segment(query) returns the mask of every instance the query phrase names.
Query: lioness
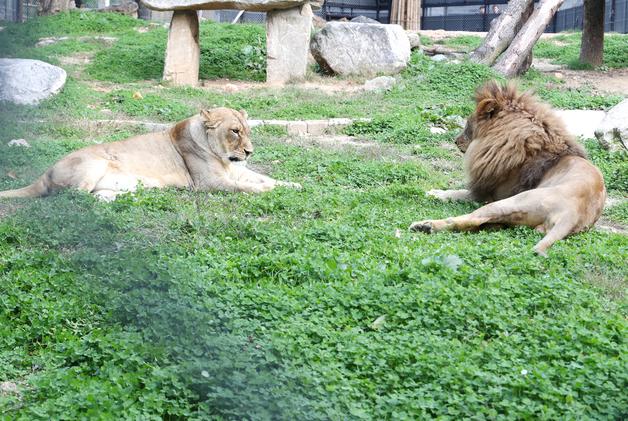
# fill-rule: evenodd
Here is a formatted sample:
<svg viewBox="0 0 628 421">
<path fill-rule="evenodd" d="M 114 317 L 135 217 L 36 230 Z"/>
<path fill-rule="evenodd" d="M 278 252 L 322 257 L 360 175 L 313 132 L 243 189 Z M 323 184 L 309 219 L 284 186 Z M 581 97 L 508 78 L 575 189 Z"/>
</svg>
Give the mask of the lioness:
<svg viewBox="0 0 628 421">
<path fill-rule="evenodd" d="M 567 236 L 590 228 L 601 215 L 606 196 L 604 181 L 601 172 L 587 160 L 584 150 L 567 131 L 563 123 L 550 108 L 528 93 L 519 94 L 513 84 L 502 86 L 493 80 L 476 91 L 476 110 L 468 119 L 463 133 L 454 141 L 464 155 L 465 168 L 469 182 L 469 190 L 432 190 L 427 193 L 442 200 L 472 200 L 491 203 L 469 214 L 445 219 L 416 222 L 409 226 L 411 230 L 429 233 L 447 230 L 466 231 L 475 230 L 487 224 L 527 225 L 547 235 L 533 247 L 537 253 L 545 256 L 548 248 L 555 242 Z"/>
<path fill-rule="evenodd" d="M 90 192 L 103 200 L 112 200 L 120 193 L 135 190 L 139 182 L 146 187 L 187 187 L 202 190 L 217 190 L 258 193 L 268 191 L 279 185 L 300 188 L 297 183 L 281 182 L 233 163 L 246 160 L 253 152 L 246 112 L 223 108 L 203 110 L 197 115 L 178 123 L 167 131 L 136 136 L 123 141 L 94 145 L 75 151 L 56 163 L 31 185 L 20 189 L 0 192 L 0 197 L 35 197 L 44 196 L 65 188 L 75 188 Z"/>
</svg>

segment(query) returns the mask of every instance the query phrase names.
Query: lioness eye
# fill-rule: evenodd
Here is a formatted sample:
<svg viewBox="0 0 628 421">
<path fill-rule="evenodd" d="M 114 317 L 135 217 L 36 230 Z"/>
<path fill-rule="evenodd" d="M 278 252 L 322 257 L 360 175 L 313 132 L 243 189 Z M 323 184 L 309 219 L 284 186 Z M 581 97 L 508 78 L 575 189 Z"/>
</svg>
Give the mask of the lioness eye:
<svg viewBox="0 0 628 421">
<path fill-rule="evenodd" d="M 240 131 L 239 129 L 231 129 L 233 133 L 236 133 L 234 134 L 239 135 Z"/>
</svg>

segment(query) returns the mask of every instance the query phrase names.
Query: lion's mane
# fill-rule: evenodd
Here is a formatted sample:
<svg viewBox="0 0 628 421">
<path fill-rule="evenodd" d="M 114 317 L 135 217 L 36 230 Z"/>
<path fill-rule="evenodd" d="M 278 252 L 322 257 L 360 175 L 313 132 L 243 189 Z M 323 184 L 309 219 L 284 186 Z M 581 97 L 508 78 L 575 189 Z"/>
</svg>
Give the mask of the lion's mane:
<svg viewBox="0 0 628 421">
<path fill-rule="evenodd" d="M 468 130 L 472 135 L 471 143 L 465 154 L 465 166 L 469 182 L 469 187 L 475 199 L 481 201 L 494 200 L 495 189 L 505 185 L 511 186 L 509 196 L 537 187 L 546 172 L 550 169 L 564 156 L 573 155 L 586 158 L 586 153 L 582 147 L 568 132 L 563 122 L 548 105 L 544 104 L 529 92 L 519 93 L 513 83 L 502 85 L 492 80 L 476 91 L 476 110 L 467 122 L 473 126 Z"/>
</svg>

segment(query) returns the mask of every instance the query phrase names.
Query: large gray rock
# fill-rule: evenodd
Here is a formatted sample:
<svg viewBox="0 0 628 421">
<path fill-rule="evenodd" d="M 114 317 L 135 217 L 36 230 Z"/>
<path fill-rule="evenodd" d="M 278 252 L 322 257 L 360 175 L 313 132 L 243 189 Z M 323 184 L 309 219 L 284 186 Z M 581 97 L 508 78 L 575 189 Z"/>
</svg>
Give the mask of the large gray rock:
<svg viewBox="0 0 628 421">
<path fill-rule="evenodd" d="M 603 147 L 613 151 L 624 151 L 628 150 L 628 98 L 624 100 L 609 110 L 605 117 L 595 129 L 595 136 Z"/>
<path fill-rule="evenodd" d="M 252 11 L 267 11 L 281 9 L 290 9 L 310 2 L 307 0 L 141 0 L 142 4 L 150 9 L 159 11 L 176 10 L 209 10 L 232 9 Z"/>
<path fill-rule="evenodd" d="M 340 22 L 330 22 L 313 37 L 310 48 L 313 56 L 325 72 L 343 75 L 371 75 L 379 73 L 390 74 L 397 73 L 406 68 L 410 55 L 410 45 L 407 35 L 401 26 L 376 24 Z"/>
<path fill-rule="evenodd" d="M 574 136 L 579 136 L 586 139 L 594 137 L 594 130 L 605 117 L 605 112 L 597 110 L 556 110 L 556 112 L 563 121 L 570 134 Z"/>
<path fill-rule="evenodd" d="M 361 15 L 351 19 L 350 22 L 355 23 L 365 23 L 380 24 L 380 22 L 374 19 Z"/>
<path fill-rule="evenodd" d="M 34 105 L 47 98 L 59 92 L 65 84 L 67 76 L 66 72 L 60 68 L 38 60 L 1 58 L 0 61 L 0 102 L 5 101 L 25 105 Z"/>
<path fill-rule="evenodd" d="M 375 92 L 380 91 L 389 91 L 393 88 L 396 83 L 396 78 L 389 76 L 381 76 L 376 78 L 366 81 L 364 85 L 364 90 L 368 92 L 375 91 Z"/>
</svg>

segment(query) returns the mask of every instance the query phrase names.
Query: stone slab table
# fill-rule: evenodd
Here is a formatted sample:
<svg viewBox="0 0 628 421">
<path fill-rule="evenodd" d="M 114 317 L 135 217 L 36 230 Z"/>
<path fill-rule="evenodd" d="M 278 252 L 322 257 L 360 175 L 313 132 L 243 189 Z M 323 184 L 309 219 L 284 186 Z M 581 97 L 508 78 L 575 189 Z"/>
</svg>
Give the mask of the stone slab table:
<svg viewBox="0 0 628 421">
<path fill-rule="evenodd" d="M 158 11 L 173 11 L 166 51 L 163 79 L 175 85 L 194 85 L 198 84 L 200 56 L 198 10 L 212 10 L 231 9 L 266 12 L 267 52 L 267 82 L 273 84 L 282 84 L 290 80 L 304 78 L 306 72 L 312 17 L 312 7 L 309 0 L 141 0 L 143 5 L 150 9 Z M 315 7 L 321 7 L 317 1 L 311 1 Z"/>
</svg>

